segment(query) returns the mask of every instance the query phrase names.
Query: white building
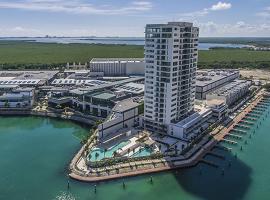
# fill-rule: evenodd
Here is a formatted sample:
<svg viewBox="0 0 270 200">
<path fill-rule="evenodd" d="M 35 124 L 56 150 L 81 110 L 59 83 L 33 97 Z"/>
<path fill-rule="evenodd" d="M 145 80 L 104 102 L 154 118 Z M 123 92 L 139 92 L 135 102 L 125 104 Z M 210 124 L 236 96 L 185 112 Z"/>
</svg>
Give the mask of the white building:
<svg viewBox="0 0 270 200">
<path fill-rule="evenodd" d="M 34 88 L 19 88 L 12 91 L 4 93 L 0 96 L 0 107 L 13 108 L 19 108 L 32 107 L 34 102 Z"/>
<path fill-rule="evenodd" d="M 112 114 L 109 116 L 107 120 L 98 126 L 99 136 L 99 138 L 103 138 L 113 134 L 117 135 L 121 133 L 120 129 L 130 129 L 135 126 L 137 125 L 138 127 L 139 123 L 139 119 L 138 108 L 139 104 L 135 102 L 131 99 L 125 99 L 125 100 L 118 102 L 112 110 Z"/>
<path fill-rule="evenodd" d="M 222 121 L 224 119 L 228 116 L 228 106 L 224 100 L 218 99 L 212 99 L 207 101 L 206 100 L 207 105 L 212 111 L 213 120 L 219 122 L 217 121 Z"/>
<path fill-rule="evenodd" d="M 194 138 L 203 131 L 206 130 L 213 121 L 211 121 L 212 115 L 212 111 L 210 108 L 204 107 L 200 107 L 197 111 L 190 115 L 186 118 L 177 123 L 173 123 L 169 125 L 169 131 L 168 133 L 173 136 L 179 138 L 190 141 L 189 140 L 193 138 Z"/>
<path fill-rule="evenodd" d="M 144 59 L 140 58 L 93 58 L 90 62 L 90 73 L 94 73 L 100 72 L 98 73 L 103 73 L 104 76 L 117 76 L 138 75 L 144 75 L 144 70 L 145 64 Z"/>
<path fill-rule="evenodd" d="M 224 85 L 238 78 L 239 78 L 240 75 L 239 70 L 229 70 L 216 69 L 212 70 L 199 70 L 197 71 L 196 82 L 196 99 L 206 99 L 206 94 L 211 92 Z"/>
<path fill-rule="evenodd" d="M 171 123 L 176 123 L 189 115 L 193 111 L 195 96 L 195 80 L 197 64 L 198 50 L 198 44 L 199 28 L 193 27 L 193 23 L 181 22 L 170 22 L 167 24 L 150 24 L 146 25 L 145 34 L 145 60 L 146 64 L 145 73 L 145 102 L 144 125 L 148 130 L 164 132 L 169 132 L 168 127 Z"/>
<path fill-rule="evenodd" d="M 245 95 L 246 95 L 249 90 L 249 88 L 251 85 L 251 81 L 241 80 L 236 80 L 206 95 L 206 100 L 218 99 L 223 100 L 225 101 L 228 106 L 230 106 L 236 102 L 238 100 Z"/>
</svg>

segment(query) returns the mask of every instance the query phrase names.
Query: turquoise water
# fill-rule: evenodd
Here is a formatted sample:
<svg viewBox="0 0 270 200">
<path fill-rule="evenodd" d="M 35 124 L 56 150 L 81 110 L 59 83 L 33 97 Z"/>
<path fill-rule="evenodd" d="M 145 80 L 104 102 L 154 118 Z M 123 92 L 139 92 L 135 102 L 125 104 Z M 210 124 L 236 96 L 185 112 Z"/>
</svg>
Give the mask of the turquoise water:
<svg viewBox="0 0 270 200">
<path fill-rule="evenodd" d="M 110 148 L 105 152 L 105 150 L 101 148 L 95 148 L 91 151 L 89 157 L 90 155 L 90 161 L 99 161 L 103 159 L 104 158 L 109 158 L 113 157 L 113 153 L 119 149 L 120 149 L 129 144 L 131 142 L 129 141 L 124 141 Z M 97 154 L 97 158 L 96 156 Z"/>
<path fill-rule="evenodd" d="M 144 148 L 140 151 L 138 151 L 131 156 L 134 157 L 140 157 L 147 156 L 151 155 L 152 152 L 151 149 L 147 148 Z"/>
<path fill-rule="evenodd" d="M 97 193 L 95 194 L 93 184 L 74 181 L 70 179 L 70 190 L 67 189 L 67 171 L 68 165 L 73 156 L 80 147 L 80 136 L 87 134 L 87 130 L 76 124 L 70 122 L 50 119 L 31 117 L 24 117 L 0 118 L 0 200 L 19 200 L 17 199 L 36 200 L 72 199 L 87 200 L 91 199 L 100 200 L 136 200 L 140 199 L 157 200 L 171 199 L 188 200 L 199 199 L 220 200 L 232 200 L 245 199 L 250 200 L 265 199 L 269 199 L 270 189 L 270 162 L 268 158 L 270 151 L 269 145 L 270 141 L 270 120 L 269 115 L 264 121 L 261 117 L 261 124 L 257 130 L 256 125 L 250 130 L 248 130 L 249 134 L 243 136 L 243 140 L 238 140 L 238 145 L 223 144 L 232 148 L 232 152 L 228 152 L 218 149 L 213 150 L 227 158 L 225 160 L 208 155 L 205 159 L 213 161 L 221 167 L 215 168 L 204 164 L 200 164 L 193 168 L 176 170 L 157 174 L 153 174 L 153 184 L 150 183 L 150 175 L 139 176 L 125 179 L 126 189 L 122 187 L 122 180 L 116 180 L 103 183 L 97 183 Z M 248 138 L 251 132 L 253 137 Z M 224 175 L 222 175 L 222 169 L 224 169 Z M 240 146 L 244 147 L 241 152 Z M 255 134 L 252 132 L 255 128 Z M 232 165 L 229 167 L 229 161 Z M 247 140 L 247 144 L 243 143 Z"/>
</svg>

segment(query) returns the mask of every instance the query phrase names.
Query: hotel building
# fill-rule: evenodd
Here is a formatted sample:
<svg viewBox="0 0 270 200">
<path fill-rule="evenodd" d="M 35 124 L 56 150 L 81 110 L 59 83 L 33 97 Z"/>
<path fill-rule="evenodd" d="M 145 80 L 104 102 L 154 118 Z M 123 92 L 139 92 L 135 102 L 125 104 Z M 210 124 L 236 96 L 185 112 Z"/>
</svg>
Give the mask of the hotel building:
<svg viewBox="0 0 270 200">
<path fill-rule="evenodd" d="M 144 127 L 155 132 L 168 133 L 168 125 L 176 123 L 189 116 L 193 112 L 195 96 L 195 82 L 198 53 L 198 44 L 199 28 L 194 27 L 192 23 L 182 22 L 170 22 L 166 24 L 150 24 L 146 25 L 145 34 L 145 99 Z"/>
</svg>

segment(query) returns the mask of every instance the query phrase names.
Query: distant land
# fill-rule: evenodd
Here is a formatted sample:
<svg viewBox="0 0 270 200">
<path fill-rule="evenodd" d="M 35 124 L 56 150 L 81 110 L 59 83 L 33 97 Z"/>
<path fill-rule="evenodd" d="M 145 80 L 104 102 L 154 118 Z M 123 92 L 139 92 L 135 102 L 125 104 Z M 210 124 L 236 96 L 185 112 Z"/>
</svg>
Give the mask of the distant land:
<svg viewBox="0 0 270 200">
<path fill-rule="evenodd" d="M 16 41 L 36 42 L 47 43 L 62 43 L 66 44 L 73 43 L 79 43 L 100 44 L 116 44 L 139 45 L 144 45 L 144 37 L 100 37 L 92 36 L 88 37 L 84 36 L 80 37 L 61 37 L 51 36 L 48 36 L 44 37 L 0 37 L 0 41 L 9 41 L 7 40 Z M 201 44 L 207 43 L 212 44 L 217 44 L 222 47 L 222 44 L 241 45 L 252 45 L 260 47 L 270 47 L 270 37 L 202 37 L 198 39 Z"/>
<path fill-rule="evenodd" d="M 78 38 L 70 37 L 40 37 L 36 38 L 26 37 L 21 38 L 8 37 L 0 38 L 0 69 L 61 69 L 65 67 L 66 63 L 80 62 L 82 63 L 89 62 L 92 58 L 97 57 L 103 58 L 110 57 L 144 57 L 143 47 L 144 39 L 134 38 L 118 38 L 111 37 L 101 38 L 93 37 L 89 38 L 83 37 Z M 265 45 L 270 43 L 270 38 L 200 38 L 199 49 L 199 57 L 198 68 L 249 68 L 270 69 L 270 51 L 255 51 L 244 48 L 248 45 L 260 44 Z"/>
</svg>

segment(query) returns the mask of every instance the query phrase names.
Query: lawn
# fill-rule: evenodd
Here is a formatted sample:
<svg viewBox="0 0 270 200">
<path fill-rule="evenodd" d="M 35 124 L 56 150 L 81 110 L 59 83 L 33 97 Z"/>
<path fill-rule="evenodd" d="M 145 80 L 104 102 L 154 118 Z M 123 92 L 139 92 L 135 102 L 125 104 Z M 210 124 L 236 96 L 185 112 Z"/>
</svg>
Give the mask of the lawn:
<svg viewBox="0 0 270 200">
<path fill-rule="evenodd" d="M 97 57 L 143 57 L 143 46 L 129 45 L 116 45 L 72 44 L 39 43 L 11 41 L 0 41 L 0 67 L 5 69 L 18 68 L 51 68 L 65 66 L 66 63 L 80 62 L 82 63 L 89 62 L 92 58 Z M 253 68 L 270 68 L 270 51 L 252 51 L 241 49 L 216 49 L 208 51 L 206 50 L 199 51 L 199 68 L 207 67 L 244 68 L 242 67 Z"/>
</svg>

